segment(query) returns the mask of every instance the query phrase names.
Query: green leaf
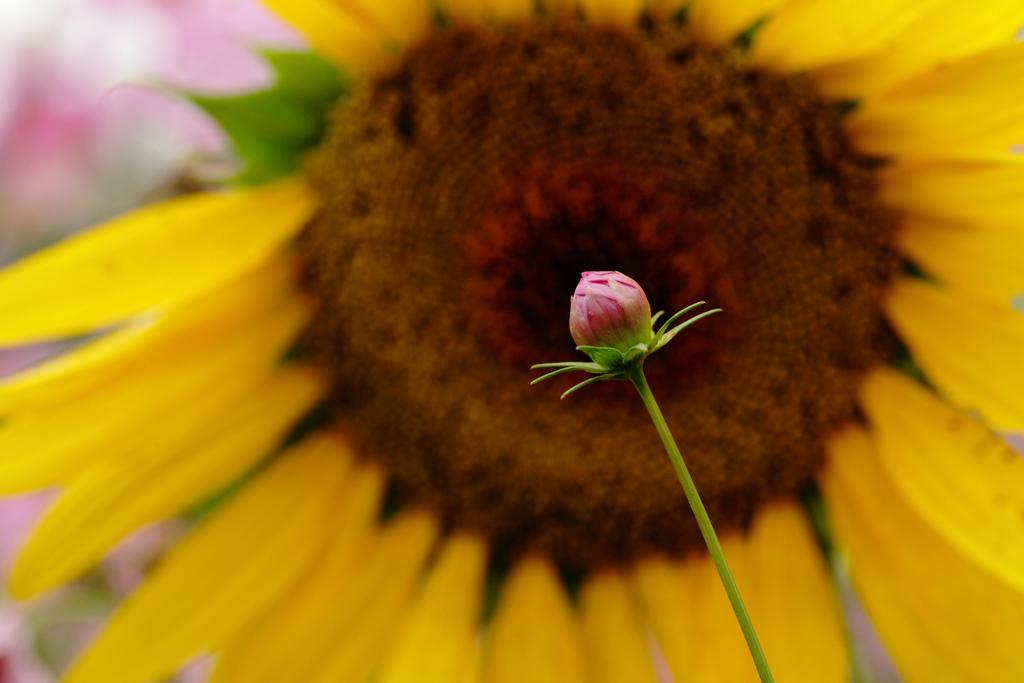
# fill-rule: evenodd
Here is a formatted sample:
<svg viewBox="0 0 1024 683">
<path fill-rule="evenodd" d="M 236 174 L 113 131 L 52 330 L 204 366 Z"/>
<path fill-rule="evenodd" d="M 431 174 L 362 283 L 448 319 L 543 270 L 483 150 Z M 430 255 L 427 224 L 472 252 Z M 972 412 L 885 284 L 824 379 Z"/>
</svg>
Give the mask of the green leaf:
<svg viewBox="0 0 1024 683">
<path fill-rule="evenodd" d="M 267 90 L 231 97 L 209 97 L 196 94 L 186 94 L 189 98 L 218 122 L 232 141 L 235 152 L 243 164 L 243 169 L 231 182 L 236 185 L 249 186 L 265 183 L 296 171 L 305 152 L 319 143 L 323 135 L 329 109 L 350 91 L 345 79 L 337 69 L 313 53 L 269 51 L 262 53 L 277 77 L 274 85 Z"/>
<path fill-rule="evenodd" d="M 268 50 L 261 53 L 277 75 L 276 88 L 289 95 L 295 100 L 319 107 L 325 112 L 341 95 L 349 93 L 349 85 L 335 66 L 310 52 L 273 51 Z"/>
</svg>

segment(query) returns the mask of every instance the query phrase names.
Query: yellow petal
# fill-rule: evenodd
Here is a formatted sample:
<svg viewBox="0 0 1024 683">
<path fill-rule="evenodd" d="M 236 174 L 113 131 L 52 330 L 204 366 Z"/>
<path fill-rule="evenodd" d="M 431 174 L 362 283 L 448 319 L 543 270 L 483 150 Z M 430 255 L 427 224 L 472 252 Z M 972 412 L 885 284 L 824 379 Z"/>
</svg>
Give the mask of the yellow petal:
<svg viewBox="0 0 1024 683">
<path fill-rule="evenodd" d="M 954 286 L 998 305 L 1005 304 L 1024 291 L 1024 231 L 1018 226 L 999 226 L 989 225 L 970 227 L 918 219 L 907 219 L 902 223 L 898 236 L 900 246 L 924 272 Z"/>
<path fill-rule="evenodd" d="M 905 2 L 893 2 L 889 0 L 832 0 L 826 3 L 815 0 L 792 0 L 760 29 L 753 42 L 750 55 L 755 63 L 784 72 L 803 71 L 869 55 L 892 43 L 923 17 L 933 12 L 947 0 L 913 0 Z"/>
<path fill-rule="evenodd" d="M 99 387 L 181 358 L 183 354 L 215 348 L 239 329 L 252 325 L 289 300 L 296 300 L 294 277 L 298 266 L 293 259 L 282 257 L 220 289 L 166 311 L 166 315 L 146 316 L 117 330 L 11 377 L 0 380 L 0 414 L 83 399 Z"/>
<path fill-rule="evenodd" d="M 1020 516 L 1024 506 L 1024 461 L 999 438 L 970 417 L 949 407 L 913 380 L 892 369 L 878 369 L 866 379 L 862 391 L 861 403 L 870 420 L 878 458 L 887 475 L 913 509 L 953 546 L 982 568 L 1024 593 L 1024 530 Z"/>
<path fill-rule="evenodd" d="M 868 57 L 822 69 L 813 76 L 820 92 L 828 97 L 857 99 L 877 95 L 916 75 L 942 66 L 958 59 L 995 47 L 1015 43 L 1017 31 L 1024 23 L 1024 6 L 1017 0 L 991 0 L 981 3 L 970 3 L 953 0 L 944 3 L 941 8 L 924 14 L 904 32 L 882 47 L 881 51 Z"/>
<path fill-rule="evenodd" d="M 707 40 L 717 44 L 729 44 L 740 34 L 750 28 L 757 22 L 774 14 L 776 10 L 786 4 L 787 0 L 733 0 L 729 2 L 718 0 L 694 0 L 688 8 L 686 17 L 688 25 L 692 25 L 696 34 Z"/>
<path fill-rule="evenodd" d="M 382 35 L 331 0 L 264 0 L 265 5 L 306 36 L 315 51 L 344 69 L 363 75 L 372 75 L 380 73 L 395 65 L 398 60 L 397 53 L 386 50 Z"/>
<path fill-rule="evenodd" d="M 776 680 L 798 683 L 845 682 L 847 665 L 841 616 L 838 603 L 815 539 L 801 509 L 790 501 L 769 506 L 760 512 L 748 537 L 742 538 L 735 533 L 722 535 L 724 551 Z M 689 682 L 759 682 L 752 659 L 714 565 L 706 553 L 678 563 L 655 557 L 640 562 L 634 575 L 638 592 L 673 675 Z"/>
<path fill-rule="evenodd" d="M 446 542 L 436 566 L 430 574 L 413 610 L 405 631 L 390 653 L 377 679 L 382 683 L 453 683 L 459 680 L 474 654 L 482 607 L 483 587 L 487 556 L 485 543 L 476 536 L 461 534 L 452 537 Z"/>
<path fill-rule="evenodd" d="M 424 512 L 411 512 L 390 521 L 381 532 L 363 533 L 346 540 L 319 565 L 297 591 L 278 606 L 259 624 L 254 634 L 241 638 L 227 654 L 224 670 L 215 672 L 214 683 L 227 680 L 249 683 L 286 680 L 363 682 L 372 674 L 391 636 L 400 628 L 408 608 L 410 594 L 436 537 L 438 526 L 435 516 Z M 274 677 L 283 670 L 285 677 Z"/>
<path fill-rule="evenodd" d="M 1024 680 L 1024 660 L 1020 656 L 1020 639 L 1024 629 L 1024 595 L 980 568 L 914 511 L 893 486 L 871 449 L 865 432 L 853 427 L 829 442 L 831 460 L 822 484 L 833 533 L 846 553 L 853 583 L 905 681 L 940 683 Z"/>
<path fill-rule="evenodd" d="M 332 516 L 331 547 L 325 555 L 287 596 L 249 628 L 239 633 L 218 657 L 210 683 L 267 683 L 291 680 L 307 680 L 326 657 L 345 629 L 358 622 L 359 611 L 369 596 L 378 587 L 367 567 L 378 572 L 378 581 L 388 581 L 387 569 L 369 562 L 379 542 L 379 534 L 373 524 L 379 510 L 384 478 L 378 468 L 364 467 L 357 472 L 339 496 L 340 505 Z"/>
<path fill-rule="evenodd" d="M 412 591 L 437 537 L 439 526 L 437 518 L 429 512 L 412 512 L 390 521 L 383 530 L 377 552 L 369 560 L 362 574 L 357 576 L 354 587 L 360 600 L 366 601 L 359 613 L 358 618 L 340 633 L 326 660 L 316 675 L 310 678 L 311 683 L 331 683 L 338 681 L 361 683 L 368 681 L 379 664 L 388 644 L 404 620 L 400 617 L 408 613 Z M 370 583 L 379 585 L 376 590 L 369 588 Z M 381 582 L 380 576 L 387 577 Z"/>
<path fill-rule="evenodd" d="M 383 2 L 376 0 L 334 0 L 335 4 L 350 15 L 362 20 L 369 26 L 377 27 L 383 35 L 403 46 L 408 46 L 422 39 L 428 32 L 433 20 L 430 0 L 390 0 Z"/>
<path fill-rule="evenodd" d="M 695 617 L 691 585 L 697 562 L 692 556 L 685 561 L 675 561 L 659 556 L 652 556 L 639 561 L 633 573 L 633 585 L 642 605 L 644 613 L 661 648 L 669 668 L 677 678 L 685 674 L 698 656 L 696 649 L 698 621 Z"/>
<path fill-rule="evenodd" d="M 146 310 L 172 305 L 216 288 L 263 264 L 302 228 L 313 212 L 312 194 L 299 181 L 287 180 L 253 190 L 189 195 L 139 209 L 23 259 L 0 273 L 0 345 L 21 343 L 88 332 L 124 320 Z"/>
<path fill-rule="evenodd" d="M 506 21 L 515 20 L 527 19 L 534 16 L 534 3 L 530 0 L 477 0 L 477 3 L 488 7 L 495 17 Z"/>
<path fill-rule="evenodd" d="M 1007 304 L 1001 305 L 980 300 L 952 289 L 942 289 L 924 282 L 907 278 L 893 286 L 885 305 L 887 314 L 894 327 L 929 380 L 956 404 L 965 409 L 978 411 L 989 424 L 998 429 L 1011 430 L 1024 429 L 1024 346 L 1024 315 Z"/>
<path fill-rule="evenodd" d="M 648 0 L 646 7 L 646 11 L 654 18 L 664 20 L 668 20 L 673 18 L 680 12 L 690 4 L 689 0 Z"/>
<path fill-rule="evenodd" d="M 627 27 L 634 26 L 644 8 L 645 0 L 579 0 L 583 8 L 588 21 L 595 23 L 609 23 Z"/>
<path fill-rule="evenodd" d="M 283 457 L 185 539 L 163 561 L 147 581 L 123 605 L 107 627 L 66 676 L 65 683 L 147 683 L 170 675 L 184 660 L 204 650 L 217 647 L 290 588 L 323 543 L 333 499 L 338 490 L 344 462 L 331 451 L 301 449 Z"/>
<path fill-rule="evenodd" d="M 880 193 L 883 201 L 901 210 L 917 216 L 967 224 L 971 227 L 986 223 L 1002 225 L 1015 225 L 1020 218 L 1021 189 L 1024 185 L 1024 164 L 981 164 L 961 163 L 923 164 L 895 163 L 880 170 Z"/>
<path fill-rule="evenodd" d="M 451 680 L 455 683 L 483 683 L 484 679 L 483 664 L 483 651 L 478 638 L 472 653 L 468 656 L 462 671 L 459 675 Z"/>
<path fill-rule="evenodd" d="M 323 391 L 322 381 L 302 370 L 286 370 L 279 373 L 217 421 L 216 427 L 201 432 L 197 438 L 161 440 L 153 452 L 127 462 L 102 462 L 86 471 L 64 490 L 28 540 L 13 569 L 9 582 L 10 593 L 23 600 L 76 577 L 95 563 L 124 536 L 142 525 L 172 516 L 193 503 L 226 487 L 268 455 L 298 418 L 307 411 Z M 337 440 L 324 436 L 311 438 L 301 448 L 333 450 L 335 456 L 345 461 L 351 458 Z"/>
<path fill-rule="evenodd" d="M 1012 146 L 1024 144 L 1024 102 L 1013 84 L 1024 82 L 1024 43 L 1017 43 L 971 56 L 911 80 L 884 94 L 864 101 L 847 119 L 847 126 L 857 147 L 868 154 L 895 155 L 915 158 L 1010 162 L 1015 158 L 1009 153 Z"/>
<path fill-rule="evenodd" d="M 492 621 L 484 656 L 484 680 L 488 683 L 585 683 L 588 679 L 580 626 L 554 566 L 546 559 L 531 557 L 520 562 L 507 577 Z"/>
<path fill-rule="evenodd" d="M 501 22 L 531 19 L 535 14 L 533 0 L 438 0 L 438 4 L 443 13 L 452 19 L 471 23 L 490 22 Z"/>
<path fill-rule="evenodd" d="M 543 12 L 546 16 L 563 19 L 575 15 L 577 5 L 576 0 L 540 0 L 540 6 Z"/>
<path fill-rule="evenodd" d="M 717 683 L 721 681 L 734 681 L 738 683 L 756 683 L 759 679 L 747 646 L 716 569 L 709 555 L 704 554 L 692 560 L 693 572 L 688 575 L 692 609 L 690 616 L 696 623 L 694 648 L 697 656 L 688 669 L 681 670 L 675 676 L 697 683 Z M 721 534 L 721 543 L 732 573 L 749 611 L 753 610 L 759 598 L 755 591 L 757 587 L 750 582 L 751 571 L 745 540 L 737 533 Z M 750 614 L 755 627 L 759 633 L 765 629 L 761 620 Z"/>
<path fill-rule="evenodd" d="M 149 368 L 93 391 L 88 399 L 8 417 L 0 426 L 0 492 L 17 492 L 65 482 L 86 465 L 106 459 L 111 460 L 146 452 L 153 446 L 153 433 L 169 438 L 191 434 L 220 415 L 269 373 L 309 317 L 308 307 L 290 303 L 255 325 L 236 331 L 234 336 L 214 349 L 192 355 L 183 350 L 182 358 Z"/>
<path fill-rule="evenodd" d="M 647 646 L 636 615 L 633 610 L 624 580 L 617 571 L 600 571 L 586 580 L 580 593 L 580 609 L 587 656 L 594 683 L 653 683 L 657 680 Z"/>
<path fill-rule="evenodd" d="M 757 596 L 749 608 L 772 671 L 778 680 L 794 683 L 841 683 L 847 680 L 848 665 L 843 622 L 838 600 L 818 544 L 803 510 L 792 500 L 768 506 L 758 514 L 748 542 L 749 580 L 755 587 L 752 594 Z"/>
</svg>

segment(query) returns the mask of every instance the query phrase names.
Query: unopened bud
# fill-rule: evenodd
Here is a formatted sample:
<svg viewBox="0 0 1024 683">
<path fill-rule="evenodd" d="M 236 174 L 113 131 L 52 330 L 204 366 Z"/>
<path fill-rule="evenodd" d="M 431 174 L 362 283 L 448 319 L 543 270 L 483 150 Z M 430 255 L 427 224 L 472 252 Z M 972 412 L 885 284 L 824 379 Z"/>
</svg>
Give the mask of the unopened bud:
<svg viewBox="0 0 1024 683">
<path fill-rule="evenodd" d="M 617 271 L 585 271 L 571 299 L 570 326 L 571 334 L 578 346 L 611 347 L 624 353 L 638 344 L 649 344 L 653 337 L 650 305 L 643 290 L 635 280 Z"/>
</svg>

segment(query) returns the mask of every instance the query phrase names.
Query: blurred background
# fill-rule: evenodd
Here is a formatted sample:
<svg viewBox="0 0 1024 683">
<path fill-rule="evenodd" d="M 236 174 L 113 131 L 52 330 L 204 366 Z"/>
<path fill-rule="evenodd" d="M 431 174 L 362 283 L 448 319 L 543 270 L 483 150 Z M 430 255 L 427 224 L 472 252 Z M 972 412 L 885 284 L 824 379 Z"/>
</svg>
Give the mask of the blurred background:
<svg viewBox="0 0 1024 683">
<path fill-rule="evenodd" d="M 0 5 L 0 267 L 83 228 L 144 203 L 194 189 L 227 173 L 232 164 L 228 142 L 213 121 L 177 93 L 228 95 L 260 88 L 270 83 L 271 71 L 252 48 L 305 49 L 303 41 L 254 0 L 1 0 Z M 99 569 L 75 585 L 28 604 L 16 603 L 0 590 L 0 683 L 52 683 L 108 615 L 118 598 L 130 590 L 161 550 L 181 533 L 180 523 L 171 523 L 144 530 L 123 543 Z M 48 502 L 48 493 L 0 499 L 0 571 L 5 576 L 22 540 Z M 0 351 L 0 378 L 62 350 L 59 344 Z M 181 678 L 182 683 L 203 680 L 201 662 Z"/>
</svg>

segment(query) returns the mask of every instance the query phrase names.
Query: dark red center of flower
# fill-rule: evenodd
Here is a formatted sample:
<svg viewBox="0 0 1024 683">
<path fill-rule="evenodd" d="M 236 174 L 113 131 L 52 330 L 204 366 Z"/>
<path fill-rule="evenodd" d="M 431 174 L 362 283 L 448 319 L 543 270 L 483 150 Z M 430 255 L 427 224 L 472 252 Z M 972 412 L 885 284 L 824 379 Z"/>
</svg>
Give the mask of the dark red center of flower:
<svg viewBox="0 0 1024 683">
<path fill-rule="evenodd" d="M 334 378 L 333 417 L 373 457 L 388 463 L 399 499 L 432 505 L 451 526 L 482 529 L 501 553 L 540 548 L 568 567 L 588 567 L 654 550 L 678 553 L 703 543 L 665 454 L 638 398 L 626 383 L 602 382 L 560 402 L 557 395 L 582 378 L 569 376 L 531 388 L 533 363 L 587 359 L 576 351 L 568 329 L 569 298 L 583 270 L 619 270 L 641 282 L 653 307 L 669 314 L 699 299 L 725 311 L 697 324 L 647 363 L 649 378 L 717 527 L 742 527 L 764 500 L 793 493 L 813 478 L 831 430 L 855 416 L 855 395 L 863 373 L 890 353 L 878 303 L 897 266 L 890 219 L 875 206 L 872 164 L 849 149 L 837 110 L 799 80 L 743 69 L 728 52 L 699 45 L 679 26 L 648 26 L 631 31 L 538 22 L 495 29 L 441 30 L 408 54 L 399 70 L 375 81 L 335 111 L 328 137 L 307 165 L 325 207 L 303 242 L 309 261 L 309 283 L 322 304 L 307 337 L 308 347 Z"/>
</svg>

